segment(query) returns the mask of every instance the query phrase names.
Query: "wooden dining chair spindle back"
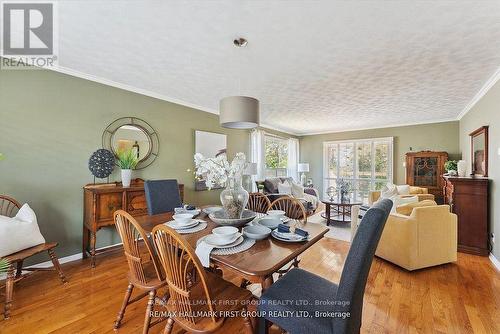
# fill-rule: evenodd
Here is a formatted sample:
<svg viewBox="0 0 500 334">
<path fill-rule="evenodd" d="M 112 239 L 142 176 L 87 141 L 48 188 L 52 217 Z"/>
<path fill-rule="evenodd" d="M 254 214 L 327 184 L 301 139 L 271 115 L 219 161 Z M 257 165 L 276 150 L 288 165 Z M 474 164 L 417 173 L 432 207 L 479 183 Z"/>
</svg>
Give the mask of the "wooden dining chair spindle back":
<svg viewBox="0 0 500 334">
<path fill-rule="evenodd" d="M 285 211 L 285 215 L 289 218 L 300 221 L 301 223 L 305 223 L 307 220 L 307 216 L 306 211 L 302 203 L 298 199 L 288 196 L 284 196 L 277 199 L 270 204 L 269 210 L 280 210 Z"/>
<path fill-rule="evenodd" d="M 2 195 L 0 195 L 0 215 L 4 216 L 11 217 L 11 218 L 15 216 L 21 207 L 21 205 L 14 199 L 8 196 Z"/>
<path fill-rule="evenodd" d="M 153 309 L 157 294 L 157 290 L 166 285 L 165 281 L 159 265 L 157 257 L 145 232 L 133 217 L 128 213 L 122 210 L 117 210 L 114 214 L 115 226 L 122 240 L 125 256 L 127 260 L 129 271 L 128 276 L 129 282 L 123 303 L 114 325 L 115 329 L 119 328 L 127 306 L 149 295 L 144 325 L 143 329 L 143 333 L 147 333 L 149 328 L 164 320 L 160 318 L 151 323 L 151 313 Z M 133 299 L 130 298 L 135 287 L 145 291 Z"/>
<path fill-rule="evenodd" d="M 266 213 L 271 205 L 271 201 L 269 199 L 265 194 L 252 192 L 254 193 L 249 193 L 249 200 L 247 205 L 247 209 L 260 213 Z"/>
</svg>

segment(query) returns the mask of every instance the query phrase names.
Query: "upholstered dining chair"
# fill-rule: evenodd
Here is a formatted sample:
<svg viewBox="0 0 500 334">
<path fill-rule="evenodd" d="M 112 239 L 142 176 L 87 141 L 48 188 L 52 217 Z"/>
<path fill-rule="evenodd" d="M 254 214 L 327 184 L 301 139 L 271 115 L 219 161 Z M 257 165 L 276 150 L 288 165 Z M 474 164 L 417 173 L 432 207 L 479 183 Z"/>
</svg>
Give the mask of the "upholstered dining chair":
<svg viewBox="0 0 500 334">
<path fill-rule="evenodd" d="M 363 298 L 368 275 L 378 243 L 393 204 L 390 199 L 383 199 L 375 204 L 366 212 L 359 226 L 346 259 L 340 280 L 338 285 L 312 273 L 301 269 L 293 269 L 285 275 L 264 292 L 259 303 L 258 310 L 268 315 L 259 319 L 259 333 L 267 333 L 268 321 L 272 322 L 291 334 L 311 332 L 317 333 L 352 334 L 360 332 L 362 315 Z M 307 317 L 284 316 L 280 317 L 268 316 L 273 313 L 278 314 L 286 314 L 279 311 L 290 311 L 292 315 L 302 311 L 313 315 L 319 312 L 321 316 Z"/>
<path fill-rule="evenodd" d="M 225 280 L 220 276 L 204 269 L 195 253 L 194 249 L 188 244 L 184 238 L 172 229 L 160 223 L 153 230 L 153 239 L 158 252 L 160 261 L 165 271 L 170 293 L 170 297 L 165 306 L 170 316 L 167 320 L 164 333 L 168 334 L 172 332 L 174 323 L 180 326 L 183 331 L 198 333 L 211 333 L 222 328 L 221 332 L 225 332 L 223 328 L 225 324 L 224 312 L 244 311 L 254 297 L 248 290 L 238 287 Z M 246 316 L 243 318 L 247 334 L 253 333 L 253 327 L 250 318 Z M 208 314 L 203 317 L 202 313 Z"/>
<path fill-rule="evenodd" d="M 177 180 L 173 179 L 169 179 L 167 180 L 148 180 L 144 182 L 145 193 L 148 209 L 148 214 L 152 215 L 175 211 L 174 208 L 183 206 L 180 194 Z"/>
<path fill-rule="evenodd" d="M 252 192 L 254 193 L 249 193 L 249 200 L 247 205 L 247 209 L 260 213 L 266 213 L 269 209 L 271 202 L 267 196 L 265 194 Z"/>
<path fill-rule="evenodd" d="M 6 293 L 5 294 L 4 317 L 7 320 L 10 316 L 10 312 L 12 305 L 14 284 L 29 276 L 28 274 L 22 274 L 22 270 L 31 272 L 38 271 L 44 271 L 53 270 L 57 271 L 60 279 L 63 283 L 67 283 L 66 279 L 54 250 L 58 243 L 54 242 L 46 242 L 17 252 L 3 257 L 8 260 L 10 264 L 5 282 Z M 53 268 L 23 268 L 23 261 L 30 257 L 46 251 L 47 252 L 53 264 Z M 21 205 L 14 199 L 4 195 L 0 195 L 0 215 L 11 217 L 15 216 L 21 207 Z"/>
<path fill-rule="evenodd" d="M 270 206 L 268 210 L 280 210 L 285 211 L 285 215 L 289 218 L 300 221 L 301 223 L 305 223 L 307 220 L 307 215 L 304 206 L 301 201 L 297 199 L 290 196 L 283 196 L 273 201 Z"/>
<path fill-rule="evenodd" d="M 160 318 L 152 322 L 151 312 L 153 311 L 155 300 L 164 303 L 168 294 L 161 299 L 156 298 L 159 289 L 168 286 L 162 273 L 158 262 L 158 258 L 148 237 L 142 228 L 130 214 L 122 210 L 117 210 L 114 214 L 115 225 L 123 243 L 124 252 L 129 267 L 128 278 L 129 282 L 122 305 L 114 325 L 114 329 L 118 329 L 124 316 L 127 306 L 143 298 L 148 294 L 148 300 L 144 324 L 142 333 L 146 334 L 151 327 L 165 320 L 164 318 Z M 133 299 L 130 298 L 135 287 L 143 291 Z"/>
</svg>

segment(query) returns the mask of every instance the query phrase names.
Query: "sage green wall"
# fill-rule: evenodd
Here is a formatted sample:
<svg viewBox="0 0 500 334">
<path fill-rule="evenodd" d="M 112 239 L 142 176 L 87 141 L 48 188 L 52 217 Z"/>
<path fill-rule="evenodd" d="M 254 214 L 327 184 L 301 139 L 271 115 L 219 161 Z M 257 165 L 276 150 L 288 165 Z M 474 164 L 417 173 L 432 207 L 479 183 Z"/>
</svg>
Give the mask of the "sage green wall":
<svg viewBox="0 0 500 334">
<path fill-rule="evenodd" d="M 221 128 L 218 123 L 219 116 L 104 85 L 50 71 L 31 70 L 27 71 L 0 71 L 0 150 L 7 158 L 0 163 L 0 193 L 8 194 L 31 205 L 37 214 L 41 231 L 47 240 L 58 241 L 60 245 L 58 252 L 61 257 L 80 252 L 82 232 L 82 186 L 93 181 L 87 166 L 88 159 L 92 152 L 101 147 L 101 134 L 108 124 L 120 117 L 133 116 L 146 120 L 157 130 L 160 140 L 160 150 L 158 159 L 146 169 L 134 172 L 134 176 L 146 179 L 175 178 L 186 186 L 186 202 L 198 205 L 218 202 L 219 191 L 194 192 L 193 174 L 186 169 L 193 169 L 194 130 L 202 130 L 227 134 L 229 156 L 239 151 L 248 152 L 250 134 L 245 130 L 230 130 Z M 116 243 L 120 240 L 111 228 L 98 231 L 98 247 Z M 111 177 L 111 181 L 120 180 L 118 167 Z"/>
<path fill-rule="evenodd" d="M 500 163 L 499 151 L 500 147 L 500 82 L 497 82 L 488 92 L 483 98 L 478 101 L 475 105 L 460 121 L 460 149 L 462 153 L 462 158 L 467 161 L 468 173 L 471 173 L 470 144 L 470 140 L 469 133 L 485 125 L 489 125 L 488 176 L 491 180 L 490 187 L 490 232 L 496 234 L 496 242 L 493 246 L 492 252 L 497 259 L 500 259 L 500 209 L 497 202 L 500 198 L 500 188 L 497 183 L 500 182 L 500 170 L 498 167 Z"/>
<path fill-rule="evenodd" d="M 359 139 L 390 137 L 394 137 L 394 182 L 397 184 L 405 184 L 405 168 L 403 164 L 405 160 L 405 153 L 409 152 L 411 147 L 413 151 L 429 150 L 440 151 L 445 151 L 449 153 L 451 159 L 455 159 L 459 154 L 459 142 L 458 138 L 459 130 L 459 124 L 457 120 L 453 122 L 448 122 L 408 126 L 364 130 L 305 136 L 300 139 L 300 161 L 310 163 L 310 172 L 307 176 L 312 178 L 317 189 L 322 193 L 323 191 L 323 142 L 328 141 Z"/>
</svg>

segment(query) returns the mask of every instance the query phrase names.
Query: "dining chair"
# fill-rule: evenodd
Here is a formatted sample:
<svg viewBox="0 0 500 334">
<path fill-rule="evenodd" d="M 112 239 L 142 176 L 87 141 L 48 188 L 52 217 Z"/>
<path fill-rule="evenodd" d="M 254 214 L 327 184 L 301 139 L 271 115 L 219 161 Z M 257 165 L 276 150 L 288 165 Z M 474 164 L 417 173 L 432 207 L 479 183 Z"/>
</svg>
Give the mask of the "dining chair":
<svg viewBox="0 0 500 334">
<path fill-rule="evenodd" d="M 173 179 L 169 179 L 167 180 L 148 180 L 144 182 L 145 195 L 148 208 L 148 214 L 151 215 L 159 214 L 169 212 L 173 212 L 175 207 L 181 207 L 182 203 L 177 180 Z"/>
<path fill-rule="evenodd" d="M 307 215 L 304 206 L 301 201 L 297 199 L 290 196 L 283 196 L 273 201 L 270 206 L 268 210 L 280 210 L 285 211 L 285 215 L 289 218 L 300 221 L 302 223 L 307 222 Z"/>
<path fill-rule="evenodd" d="M 249 200 L 247 205 L 247 209 L 248 209 L 255 212 L 262 213 L 266 213 L 269 209 L 271 202 L 265 194 L 253 192 L 249 194 Z"/>
<path fill-rule="evenodd" d="M 64 285 L 67 281 L 54 250 L 58 243 L 54 242 L 46 242 L 17 252 L 3 257 L 10 263 L 5 282 L 6 293 L 5 293 L 4 316 L 5 319 L 10 318 L 10 312 L 12 305 L 14 284 L 29 276 L 29 274 L 22 274 L 23 270 L 31 272 L 40 271 L 57 271 L 60 279 Z M 30 257 L 46 251 L 47 252 L 53 264 L 53 268 L 23 268 L 23 262 Z M 0 195 L 0 215 L 11 217 L 15 216 L 21 207 L 20 203 L 14 199 L 8 196 Z"/>
<path fill-rule="evenodd" d="M 152 232 L 155 245 L 158 252 L 160 261 L 166 274 L 166 278 L 170 292 L 170 297 L 165 306 L 169 315 L 164 333 L 168 334 L 172 332 L 174 323 L 178 324 L 184 331 L 199 333 L 211 333 L 225 326 L 225 312 L 245 312 L 247 307 L 254 299 L 250 291 L 239 287 L 225 280 L 220 276 L 204 269 L 196 255 L 194 250 L 185 239 L 171 228 L 162 224 L 156 226 Z M 253 333 L 253 325 L 246 313 L 243 317 L 246 333 Z M 195 274 L 188 275 L 191 272 Z"/>
<path fill-rule="evenodd" d="M 362 220 L 349 250 L 338 285 L 319 276 L 301 269 L 293 269 L 272 285 L 262 294 L 258 308 L 266 316 L 259 319 L 259 333 L 267 333 L 269 321 L 277 325 L 282 329 L 292 334 L 297 333 L 313 332 L 318 333 L 351 334 L 360 332 L 362 315 L 363 298 L 368 275 L 378 243 L 393 204 L 390 199 L 383 199 L 375 204 L 367 211 Z M 286 310 L 294 316 L 272 316 L 273 312 L 277 314 L 287 314 Z M 295 314 L 309 314 L 314 316 L 295 317 Z"/>
<path fill-rule="evenodd" d="M 124 252 L 129 267 L 128 278 L 129 283 L 125 295 L 122 305 L 114 325 L 114 329 L 118 329 L 124 316 L 127 306 L 143 298 L 148 294 L 148 300 L 142 334 L 146 334 L 151 327 L 165 320 L 164 318 L 160 318 L 152 322 L 151 312 L 153 311 L 155 302 L 164 303 L 169 294 L 167 294 L 161 299 L 156 297 L 159 289 L 168 286 L 161 271 L 157 256 L 144 230 L 130 214 L 123 210 L 117 210 L 114 214 L 115 225 L 123 243 Z M 132 299 L 131 296 L 135 287 L 143 291 L 139 295 Z"/>
</svg>

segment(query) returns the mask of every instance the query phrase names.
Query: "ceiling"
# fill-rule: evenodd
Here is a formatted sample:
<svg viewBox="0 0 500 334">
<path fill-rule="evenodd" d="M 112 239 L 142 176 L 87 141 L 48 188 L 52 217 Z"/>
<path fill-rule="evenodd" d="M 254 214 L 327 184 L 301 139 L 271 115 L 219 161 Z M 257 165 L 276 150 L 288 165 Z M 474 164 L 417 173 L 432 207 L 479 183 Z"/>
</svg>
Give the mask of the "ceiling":
<svg viewBox="0 0 500 334">
<path fill-rule="evenodd" d="M 229 1 L 63 1 L 59 3 L 59 63 L 61 71 L 207 111 L 217 113 L 219 98 L 231 95 L 249 95 L 261 100 L 261 125 L 299 135 L 452 120 L 460 115 L 500 66 L 500 1 L 273 1 Z M 250 41 L 245 49 L 235 48 L 231 41 L 241 35 Z"/>
</svg>

